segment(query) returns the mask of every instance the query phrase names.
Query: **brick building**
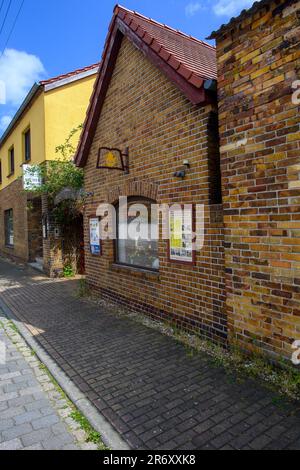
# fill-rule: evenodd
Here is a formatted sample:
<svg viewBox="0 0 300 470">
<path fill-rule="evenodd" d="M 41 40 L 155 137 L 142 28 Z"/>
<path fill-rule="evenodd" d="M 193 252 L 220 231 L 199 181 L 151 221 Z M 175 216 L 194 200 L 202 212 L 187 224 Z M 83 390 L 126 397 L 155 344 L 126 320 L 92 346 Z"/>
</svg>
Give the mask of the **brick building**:
<svg viewBox="0 0 300 470">
<path fill-rule="evenodd" d="M 0 139 L 0 254 L 22 261 L 30 262 L 51 275 L 58 269 L 62 270 L 64 259 L 63 245 L 64 239 L 51 219 L 45 197 L 42 204 L 41 198 L 24 191 L 23 176 L 28 166 L 41 164 L 61 158 L 56 152 L 56 147 L 63 144 L 69 136 L 72 130 L 83 123 L 95 80 L 99 64 L 94 65 L 43 81 L 34 85 L 17 112 L 12 121 Z M 75 134 L 70 143 L 76 147 L 79 134 Z M 43 222 L 47 229 L 43 231 Z"/>
<path fill-rule="evenodd" d="M 216 94 L 212 90 L 217 75 L 214 47 L 121 7 L 116 7 L 109 31 L 99 73 L 77 155 L 77 164 L 85 169 L 85 190 L 94 195 L 87 201 L 85 212 L 86 266 L 88 284 L 103 295 L 159 319 L 167 319 L 188 330 L 200 331 L 206 336 L 222 343 L 226 338 L 226 320 L 223 310 L 225 297 L 224 278 L 223 230 L 220 185 Z M 120 196 L 126 196 L 130 204 L 137 202 L 167 204 L 204 204 L 206 227 L 204 248 L 196 252 L 192 264 L 170 260 L 170 251 L 166 239 L 145 247 L 142 255 L 120 241 L 106 240 L 102 242 L 101 252 L 91 254 L 89 233 L 90 217 L 94 219 L 99 203 L 111 203 L 117 207 Z M 129 152 L 129 172 L 96 167 L 101 150 L 117 149 L 125 155 L 127 147 Z M 183 161 L 189 162 L 185 178 L 177 178 L 173 173 L 183 171 Z M 112 150 L 106 156 L 111 160 L 117 159 Z"/>
<path fill-rule="evenodd" d="M 236 340 L 248 348 L 256 347 L 265 352 L 290 357 L 292 342 L 300 339 L 300 184 L 299 180 L 300 164 L 299 102 L 295 94 L 300 67 L 300 2 L 296 0 L 260 1 L 211 36 L 217 40 L 220 136 L 221 142 L 221 164 L 223 187 L 226 264 L 226 310 L 228 321 L 230 341 Z"/>
<path fill-rule="evenodd" d="M 211 35 L 217 42 L 216 52 L 211 46 L 121 7 L 116 7 L 106 43 L 102 63 L 76 157 L 77 164 L 85 169 L 85 189 L 92 194 L 85 208 L 85 230 L 88 284 L 105 296 L 156 318 L 170 319 L 189 331 L 194 330 L 217 341 L 239 343 L 243 348 L 259 350 L 275 356 L 291 357 L 291 345 L 300 336 L 299 214 L 300 210 L 299 157 L 299 102 L 292 99 L 299 73 L 299 1 L 266 1 L 262 0 Z M 94 221 L 98 205 L 105 202 L 117 205 L 120 196 L 127 196 L 133 204 L 138 200 L 170 204 L 177 203 L 205 204 L 205 241 L 202 250 L 196 250 L 193 264 L 172 262 L 169 243 L 160 238 L 156 251 L 157 260 L 156 269 L 150 263 L 140 266 L 126 251 L 120 240 L 103 240 L 100 252 L 92 254 L 90 244 L 90 218 Z M 99 166 L 103 149 L 110 153 L 106 155 L 114 161 L 113 148 L 129 157 L 129 172 Z M 181 169 L 185 159 L 189 164 L 182 179 L 175 177 L 174 172 Z M 146 248 L 144 257 L 154 255 Z M 218 78 L 218 95 L 213 92 Z"/>
</svg>

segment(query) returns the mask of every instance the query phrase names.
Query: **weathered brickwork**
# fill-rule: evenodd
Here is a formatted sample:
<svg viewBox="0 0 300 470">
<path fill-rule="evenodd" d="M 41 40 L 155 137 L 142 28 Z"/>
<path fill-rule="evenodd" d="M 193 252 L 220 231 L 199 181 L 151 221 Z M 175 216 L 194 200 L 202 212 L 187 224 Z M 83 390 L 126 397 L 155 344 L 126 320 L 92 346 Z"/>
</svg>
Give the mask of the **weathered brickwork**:
<svg viewBox="0 0 300 470">
<path fill-rule="evenodd" d="M 42 217 L 42 204 L 41 197 L 30 197 L 29 195 L 27 206 L 27 216 L 28 236 L 28 240 L 29 260 L 34 261 L 38 258 L 43 258 L 43 246 L 42 223 L 41 225 Z"/>
<path fill-rule="evenodd" d="M 0 254 L 25 261 L 29 261 L 28 237 L 28 233 L 27 229 L 28 225 L 27 220 L 28 211 L 27 202 L 27 196 L 22 189 L 22 180 L 17 180 L 0 192 Z M 13 211 L 14 244 L 14 247 L 7 247 L 5 244 L 5 230 L 4 217 L 5 211 L 10 210 L 11 208 Z"/>
<path fill-rule="evenodd" d="M 35 257 L 43 257 L 42 246 L 41 207 L 41 197 L 35 197 L 23 191 L 22 180 L 19 179 L 0 191 L 0 253 L 11 258 L 22 261 L 35 261 Z M 4 217 L 5 211 L 13 209 L 13 220 L 14 246 L 10 247 L 6 246 L 5 241 L 5 228 Z"/>
<path fill-rule="evenodd" d="M 226 320 L 223 313 L 224 297 L 224 265 L 222 208 L 216 188 L 218 184 L 209 159 L 216 161 L 219 156 L 217 147 L 218 139 L 215 123 L 216 106 L 210 105 L 202 107 L 192 105 L 183 95 L 128 39 L 124 37 L 102 111 L 85 170 L 85 191 L 94 193 L 93 197 L 88 199 L 85 212 L 86 267 L 88 283 L 104 295 L 144 312 L 153 317 L 172 320 L 184 329 L 200 331 L 207 336 L 224 342 L 226 336 Z M 160 204 L 186 203 L 205 204 L 206 231 L 204 248 L 196 254 L 196 266 L 188 266 L 169 262 L 167 241 L 159 241 L 160 268 L 159 274 L 114 265 L 114 245 L 112 241 L 104 241 L 102 257 L 91 255 L 89 249 L 89 234 L 88 225 L 89 217 L 95 214 L 98 205 L 103 202 L 117 203 L 119 196 L 144 196 L 155 200 Z M 128 146 L 130 151 L 130 175 L 116 171 L 96 170 L 97 155 L 99 147 L 119 148 L 123 150 Z M 174 172 L 180 170 L 184 159 L 189 160 L 191 167 L 184 180 L 173 177 Z"/>
<path fill-rule="evenodd" d="M 257 347 L 262 351 L 291 357 L 291 344 L 296 339 L 300 339 L 300 153 L 299 104 L 292 102 L 293 82 L 300 78 L 300 36 L 299 31 L 300 1 L 264 2 L 216 34 L 219 77 L 219 111 L 221 146 L 221 158 L 225 220 L 226 275 L 227 310 L 230 338 L 251 349 Z"/>
</svg>

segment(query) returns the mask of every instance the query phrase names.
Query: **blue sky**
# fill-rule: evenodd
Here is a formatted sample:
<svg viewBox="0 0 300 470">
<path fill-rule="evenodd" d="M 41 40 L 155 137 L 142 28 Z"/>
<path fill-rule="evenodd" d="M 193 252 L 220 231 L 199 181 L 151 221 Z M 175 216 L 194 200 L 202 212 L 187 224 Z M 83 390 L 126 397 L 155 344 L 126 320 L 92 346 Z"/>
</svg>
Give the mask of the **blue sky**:
<svg viewBox="0 0 300 470">
<path fill-rule="evenodd" d="M 100 60 L 107 31 L 116 1 L 110 0 L 25 0 L 16 25 L 7 44 L 15 18 L 23 0 L 0 0 L 0 46 L 0 134 L 4 131 L 9 122 L 34 82 L 40 79 L 58 75 L 90 64 Z M 210 33 L 242 10 L 252 5 L 253 0 L 122 0 L 122 5 L 204 40 Z M 3 90 L 3 81 L 6 86 L 6 96 L 4 101 Z M 8 14 L 3 27 L 3 23 L 7 10 Z"/>
</svg>

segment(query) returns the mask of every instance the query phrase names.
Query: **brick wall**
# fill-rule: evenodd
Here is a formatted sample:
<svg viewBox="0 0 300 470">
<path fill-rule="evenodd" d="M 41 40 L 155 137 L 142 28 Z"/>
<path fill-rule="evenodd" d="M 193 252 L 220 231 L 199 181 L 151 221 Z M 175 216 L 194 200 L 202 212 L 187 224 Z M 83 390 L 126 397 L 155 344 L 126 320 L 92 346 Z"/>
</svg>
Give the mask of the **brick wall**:
<svg viewBox="0 0 300 470">
<path fill-rule="evenodd" d="M 47 234 L 46 238 L 43 238 L 43 260 L 44 272 L 50 277 L 57 277 L 61 275 L 63 271 L 63 242 L 60 227 L 56 224 L 54 219 L 51 213 L 53 208 L 49 206 L 48 199 L 44 194 L 42 197 L 42 217 L 47 220 Z"/>
<path fill-rule="evenodd" d="M 222 206 L 213 204 L 221 202 L 217 189 L 218 182 L 211 161 L 218 161 L 218 136 L 216 130 L 216 108 L 211 105 L 200 107 L 192 105 L 173 84 L 136 49 L 128 40 L 124 38 L 102 111 L 98 126 L 85 171 L 85 190 L 95 194 L 88 201 L 85 210 L 86 266 L 88 283 L 104 295 L 146 313 L 155 318 L 163 318 L 175 321 L 183 328 L 200 331 L 208 337 L 223 341 L 226 337 L 226 320 L 223 312 L 224 298 L 224 267 Z M 155 200 L 160 204 L 186 203 L 205 204 L 206 231 L 204 249 L 197 253 L 195 267 L 168 262 L 167 241 L 159 242 L 160 268 L 159 274 L 114 266 L 114 246 L 112 241 L 104 241 L 102 257 L 92 256 L 89 251 L 88 217 L 94 215 L 99 202 L 117 202 L 119 196 L 144 196 Z M 128 146 L 130 150 L 130 174 L 126 175 L 117 171 L 95 170 L 98 147 L 110 147 L 124 149 Z M 173 177 L 174 172 L 181 169 L 184 158 L 192 164 L 184 181 Z"/>
<path fill-rule="evenodd" d="M 38 258 L 43 258 L 43 248 L 42 225 L 42 204 L 41 197 L 33 197 L 35 198 L 28 197 L 27 223 L 28 235 L 28 240 L 29 260 L 33 262 Z"/>
<path fill-rule="evenodd" d="M 291 356 L 291 344 L 294 339 L 300 339 L 300 154 L 299 105 L 292 103 L 292 83 L 300 77 L 300 43 L 299 25 L 300 1 L 278 1 L 256 6 L 252 14 L 242 15 L 242 20 L 228 26 L 217 38 L 217 47 L 219 78 L 219 109 L 225 226 L 227 310 L 230 338 L 251 349 L 257 347 L 261 350 L 279 355 Z"/>
<path fill-rule="evenodd" d="M 28 245 L 27 222 L 27 196 L 23 191 L 21 180 L 17 180 L 11 184 L 11 185 L 0 191 L 0 252 L 4 255 L 24 261 L 28 261 L 29 257 Z M 14 247 L 12 248 L 5 246 L 5 235 L 4 216 L 4 212 L 9 209 L 13 209 L 14 229 Z"/>
</svg>

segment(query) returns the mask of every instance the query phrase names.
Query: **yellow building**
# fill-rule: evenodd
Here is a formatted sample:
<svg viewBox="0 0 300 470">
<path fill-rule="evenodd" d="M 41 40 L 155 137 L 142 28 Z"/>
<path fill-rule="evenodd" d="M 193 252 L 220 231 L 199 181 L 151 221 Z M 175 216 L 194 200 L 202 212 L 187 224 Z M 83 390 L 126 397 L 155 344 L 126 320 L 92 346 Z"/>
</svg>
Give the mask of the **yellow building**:
<svg viewBox="0 0 300 470">
<path fill-rule="evenodd" d="M 84 122 L 87 109 L 98 70 L 99 63 L 88 67 L 35 84 L 30 91 L 5 132 L 0 139 L 0 253 L 24 261 L 34 262 L 43 258 L 42 206 L 40 198 L 34 198 L 28 204 L 28 196 L 23 190 L 22 178 L 24 165 L 34 165 L 59 158 L 55 151 L 56 147 L 64 143 L 72 130 Z M 73 138 L 72 144 L 76 147 L 79 136 L 78 132 Z"/>
</svg>

